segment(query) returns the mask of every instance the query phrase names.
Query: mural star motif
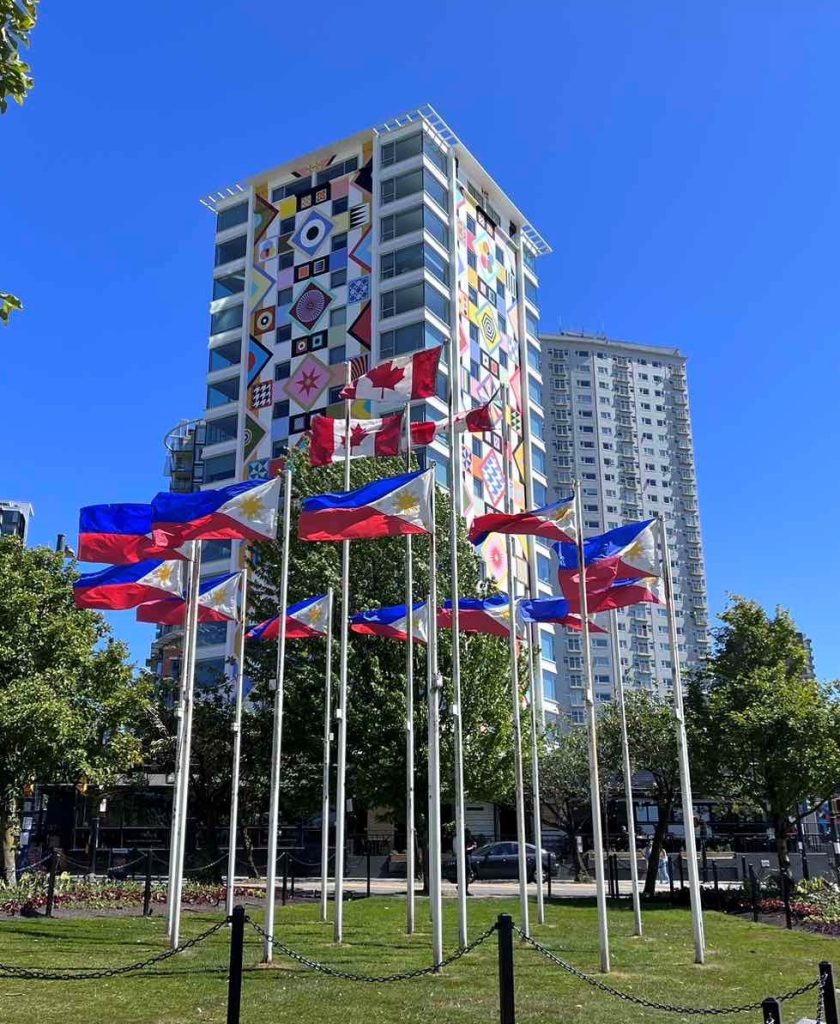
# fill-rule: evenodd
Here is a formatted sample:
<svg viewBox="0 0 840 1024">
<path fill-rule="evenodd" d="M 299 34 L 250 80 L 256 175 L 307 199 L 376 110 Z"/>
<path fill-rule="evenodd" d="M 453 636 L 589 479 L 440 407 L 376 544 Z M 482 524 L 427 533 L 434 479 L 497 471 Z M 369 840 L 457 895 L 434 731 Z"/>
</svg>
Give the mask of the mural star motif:
<svg viewBox="0 0 840 1024">
<path fill-rule="evenodd" d="M 297 378 L 296 383 L 299 389 L 308 397 L 311 392 L 317 390 L 320 382 L 320 378 L 316 370 L 310 370 L 303 373 Z"/>
</svg>

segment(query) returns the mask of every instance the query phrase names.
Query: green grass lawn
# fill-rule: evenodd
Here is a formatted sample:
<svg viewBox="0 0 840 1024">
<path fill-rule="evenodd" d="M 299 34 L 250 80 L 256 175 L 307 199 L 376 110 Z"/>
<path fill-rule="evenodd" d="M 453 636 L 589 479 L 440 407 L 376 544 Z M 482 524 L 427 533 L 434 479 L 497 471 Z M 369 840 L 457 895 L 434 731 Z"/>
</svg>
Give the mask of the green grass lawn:
<svg viewBox="0 0 840 1024">
<path fill-rule="evenodd" d="M 706 914 L 707 965 L 693 965 L 690 918 L 685 910 L 657 909 L 645 913 L 646 935 L 640 940 L 632 936 L 632 914 L 625 908 L 610 912 L 613 970 L 608 982 L 623 990 L 660 1001 L 692 1006 L 736 1005 L 789 991 L 815 976 L 819 960 L 835 958 L 840 971 L 840 945 L 837 940 L 783 930 L 713 913 Z M 373 1024 L 377 1022 L 483 1024 L 499 1020 L 496 936 L 438 976 L 390 984 L 363 984 L 334 979 L 307 970 L 277 954 L 274 968 L 260 968 L 261 949 L 258 935 L 247 928 L 242 1024 L 333 1024 Z M 225 1022 L 228 933 L 223 929 L 201 946 L 174 957 L 149 974 L 91 981 L 59 982 L 0 979 L 0 1019 L 3 1024 L 169 1024 Z M 332 945 L 332 927 L 319 924 L 317 905 L 277 907 L 277 938 L 309 957 L 349 971 L 381 975 L 425 966 L 431 959 L 425 901 L 418 904 L 419 934 L 404 935 L 404 903 L 396 898 L 379 897 L 349 903 L 345 909 L 345 945 Z M 164 920 L 155 918 L 0 919 L 0 962 L 40 968 L 120 966 L 165 949 Z M 517 1018 L 518 1023 L 616 1024 L 669 1019 L 667 1015 L 633 1006 L 601 994 L 517 942 L 515 950 Z M 533 927 L 533 936 L 581 969 L 597 972 L 598 951 L 595 906 L 569 901 L 548 907 L 546 925 Z M 471 934 L 486 928 L 501 911 L 516 915 L 516 901 L 470 901 Z M 786 1021 L 815 1016 L 816 998 L 811 993 L 786 1005 Z M 220 918 L 217 914 L 185 913 L 183 935 L 190 938 Z M 457 941 L 456 904 L 446 901 L 445 948 L 452 951 Z M 732 1020 L 758 1021 L 756 1012 Z"/>
</svg>

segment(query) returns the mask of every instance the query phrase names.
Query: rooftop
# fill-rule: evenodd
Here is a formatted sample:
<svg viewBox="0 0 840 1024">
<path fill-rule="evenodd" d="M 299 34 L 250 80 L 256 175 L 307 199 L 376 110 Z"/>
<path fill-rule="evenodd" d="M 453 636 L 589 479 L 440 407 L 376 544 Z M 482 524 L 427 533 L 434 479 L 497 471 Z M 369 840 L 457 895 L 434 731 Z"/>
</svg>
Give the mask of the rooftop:
<svg viewBox="0 0 840 1024">
<path fill-rule="evenodd" d="M 540 337 L 541 342 L 566 344 L 571 343 L 581 344 L 595 347 L 618 348 L 660 358 L 665 356 L 686 361 L 685 355 L 677 348 L 650 346 L 632 342 L 609 338 L 604 334 L 595 334 L 579 331 L 564 330 L 556 333 L 548 332 L 541 332 Z"/>
</svg>

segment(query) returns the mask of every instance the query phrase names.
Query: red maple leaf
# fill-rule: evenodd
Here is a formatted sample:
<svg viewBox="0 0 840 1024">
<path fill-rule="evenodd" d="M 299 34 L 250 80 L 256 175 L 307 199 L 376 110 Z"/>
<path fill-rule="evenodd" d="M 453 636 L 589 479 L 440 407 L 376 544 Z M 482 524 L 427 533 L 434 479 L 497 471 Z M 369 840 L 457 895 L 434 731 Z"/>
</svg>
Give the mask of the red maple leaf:
<svg viewBox="0 0 840 1024">
<path fill-rule="evenodd" d="M 368 433 L 361 425 L 357 424 L 352 428 L 350 436 L 350 449 L 360 446 L 368 435 Z"/>
<path fill-rule="evenodd" d="M 370 370 L 367 375 L 372 385 L 383 390 L 394 390 L 397 384 L 405 378 L 405 369 L 395 365 L 390 361 L 381 364 Z"/>
</svg>

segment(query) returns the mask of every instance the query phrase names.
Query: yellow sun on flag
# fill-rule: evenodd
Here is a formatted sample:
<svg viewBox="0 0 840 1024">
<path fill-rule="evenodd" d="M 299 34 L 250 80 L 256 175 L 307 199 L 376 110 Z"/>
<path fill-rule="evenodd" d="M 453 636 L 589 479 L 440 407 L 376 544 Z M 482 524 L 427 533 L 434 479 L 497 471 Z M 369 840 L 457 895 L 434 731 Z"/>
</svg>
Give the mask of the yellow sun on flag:
<svg viewBox="0 0 840 1024">
<path fill-rule="evenodd" d="M 561 506 L 548 514 L 547 518 L 558 523 L 563 523 L 574 516 L 574 512 L 572 506 Z"/>
<path fill-rule="evenodd" d="M 394 502 L 395 511 L 399 514 L 404 515 L 414 515 L 418 513 L 420 508 L 420 500 L 418 494 L 405 491 L 395 497 Z"/>
<path fill-rule="evenodd" d="M 252 494 L 248 494 L 240 501 L 239 506 L 241 513 L 246 517 L 250 519 L 256 519 L 265 509 L 265 505 L 260 497 Z"/>
<path fill-rule="evenodd" d="M 223 590 L 219 589 L 214 591 L 209 596 L 208 594 L 209 599 L 207 603 L 212 607 L 217 609 L 222 607 L 225 603 L 226 596 Z"/>
<path fill-rule="evenodd" d="M 165 563 L 159 567 L 156 574 L 157 580 L 165 585 L 167 585 L 172 581 L 173 569 L 172 565 L 168 563 Z"/>
<path fill-rule="evenodd" d="M 317 622 L 319 617 L 319 612 L 317 604 L 304 609 L 298 616 L 305 624 L 311 625 Z"/>
</svg>

